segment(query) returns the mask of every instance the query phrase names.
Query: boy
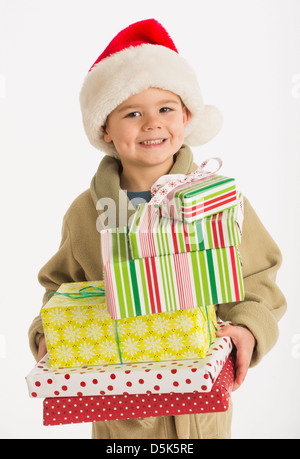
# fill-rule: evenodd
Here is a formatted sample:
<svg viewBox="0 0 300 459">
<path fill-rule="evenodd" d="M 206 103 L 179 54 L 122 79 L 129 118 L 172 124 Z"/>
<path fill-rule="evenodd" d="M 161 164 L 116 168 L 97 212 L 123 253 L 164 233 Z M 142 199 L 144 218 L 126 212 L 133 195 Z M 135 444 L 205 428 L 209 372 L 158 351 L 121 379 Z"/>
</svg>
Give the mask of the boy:
<svg viewBox="0 0 300 459">
<path fill-rule="evenodd" d="M 71 282 L 102 279 L 99 229 L 106 226 L 106 213 L 101 205 L 101 199 L 108 198 L 114 203 L 112 219 L 108 219 L 112 226 L 124 226 L 135 210 L 129 199 L 140 198 L 150 200 L 150 187 L 161 175 L 181 173 L 187 174 L 196 169 L 191 150 L 186 144 L 201 145 L 215 136 L 221 127 L 221 117 L 216 107 L 204 106 L 196 77 L 189 65 L 179 54 L 173 42 L 163 27 L 154 20 L 147 20 L 132 25 L 118 34 L 93 65 L 84 83 L 80 97 L 84 126 L 91 144 L 107 153 L 92 181 L 90 189 L 81 194 L 73 203 L 65 216 L 60 247 L 57 253 L 40 271 L 39 280 L 46 289 L 44 302 L 49 292 L 55 290 L 64 282 Z M 255 365 L 274 345 L 278 336 L 277 322 L 286 311 L 285 299 L 275 283 L 276 273 L 281 263 L 281 255 L 278 248 L 262 225 L 246 198 L 242 241 L 240 251 L 242 259 L 245 290 L 244 302 L 218 305 L 218 315 L 223 320 L 232 322 L 233 326 L 224 328 L 221 334 L 230 336 L 237 348 L 235 390 L 241 385 L 246 375 L 249 365 Z M 151 438 L 155 439 L 230 438 L 231 406 L 228 412 L 207 414 L 162 417 L 93 423 L 93 438 Z M 41 358 L 47 352 L 40 315 L 34 321 L 29 332 L 31 348 L 36 358 Z M 120 221 L 122 202 L 128 210 L 126 221 Z"/>
</svg>

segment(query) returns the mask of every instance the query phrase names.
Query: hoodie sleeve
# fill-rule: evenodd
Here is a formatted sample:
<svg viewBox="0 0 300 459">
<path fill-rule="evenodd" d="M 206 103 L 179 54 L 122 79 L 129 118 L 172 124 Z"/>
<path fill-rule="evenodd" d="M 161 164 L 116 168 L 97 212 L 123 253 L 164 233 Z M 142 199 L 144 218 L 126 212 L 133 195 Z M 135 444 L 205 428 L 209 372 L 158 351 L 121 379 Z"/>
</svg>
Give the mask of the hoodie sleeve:
<svg viewBox="0 0 300 459">
<path fill-rule="evenodd" d="M 52 291 L 56 291 L 62 283 L 89 281 L 102 279 L 102 268 L 100 250 L 100 237 L 96 224 L 98 215 L 91 196 L 90 190 L 86 190 L 73 201 L 64 218 L 63 222 L 61 243 L 57 252 L 44 266 L 40 271 L 38 275 L 38 279 L 40 283 L 45 289 L 43 304 L 47 302 L 48 294 Z M 39 341 L 43 333 L 43 329 L 41 317 L 40 315 L 35 318 L 30 327 L 29 332 L 29 337 L 30 347 L 36 359 Z"/>
<path fill-rule="evenodd" d="M 251 363 L 252 366 L 256 365 L 262 358 L 275 344 L 278 338 L 278 322 L 286 310 L 286 301 L 284 296 L 276 283 L 276 275 L 282 261 L 281 253 L 278 247 L 259 219 L 248 200 L 244 198 L 245 211 L 243 228 L 242 241 L 240 247 L 245 294 L 245 298 L 242 302 L 219 305 L 218 312 L 221 319 L 225 321 L 230 321 L 235 325 L 243 326 L 249 329 L 257 340 Z"/>
<path fill-rule="evenodd" d="M 80 281 L 85 280 L 85 275 L 80 265 L 76 260 L 73 253 L 71 237 L 66 217 L 65 217 L 63 222 L 61 243 L 57 252 L 44 266 L 40 271 L 38 275 L 38 279 L 40 283 L 45 289 L 43 300 L 44 305 L 47 301 L 48 294 L 52 291 L 56 291 L 62 283 Z M 33 321 L 28 331 L 30 348 L 35 358 L 37 358 L 38 348 L 40 337 L 44 334 L 41 316 L 40 314 Z"/>
</svg>

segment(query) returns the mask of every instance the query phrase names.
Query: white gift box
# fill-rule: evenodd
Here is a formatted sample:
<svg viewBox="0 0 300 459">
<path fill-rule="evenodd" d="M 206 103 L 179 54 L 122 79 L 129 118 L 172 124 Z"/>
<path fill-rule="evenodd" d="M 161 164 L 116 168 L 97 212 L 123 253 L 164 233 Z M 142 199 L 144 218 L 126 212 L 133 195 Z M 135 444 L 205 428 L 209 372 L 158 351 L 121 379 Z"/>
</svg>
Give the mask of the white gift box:
<svg viewBox="0 0 300 459">
<path fill-rule="evenodd" d="M 85 366 L 73 368 L 51 369 L 47 355 L 39 362 L 35 366 L 26 378 L 30 397 L 36 398 L 108 395 L 159 393 L 181 392 L 209 392 L 233 348 L 229 337 L 217 337 L 208 352 L 207 356 L 203 359 L 194 359 L 114 365 Z M 217 323 L 220 328 L 228 323 Z"/>
</svg>

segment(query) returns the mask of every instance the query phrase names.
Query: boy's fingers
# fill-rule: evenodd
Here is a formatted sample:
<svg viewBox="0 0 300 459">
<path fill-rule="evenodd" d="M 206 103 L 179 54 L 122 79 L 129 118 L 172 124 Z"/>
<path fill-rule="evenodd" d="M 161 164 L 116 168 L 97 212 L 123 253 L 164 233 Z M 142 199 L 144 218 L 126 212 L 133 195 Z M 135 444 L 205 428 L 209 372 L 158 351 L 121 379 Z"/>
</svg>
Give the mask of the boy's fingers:
<svg viewBox="0 0 300 459">
<path fill-rule="evenodd" d="M 39 361 L 47 354 L 47 350 L 46 341 L 44 336 L 43 335 L 40 339 L 38 350 L 37 361 Z"/>
<path fill-rule="evenodd" d="M 234 382 L 233 391 L 237 390 L 243 383 L 246 377 L 251 359 L 252 352 L 248 351 L 248 349 L 244 347 L 241 347 L 239 338 L 240 332 L 237 328 L 229 325 L 223 327 L 217 331 L 217 336 L 229 336 L 233 341 L 235 345 L 236 351 L 235 374 L 235 380 Z"/>
<path fill-rule="evenodd" d="M 217 336 L 232 336 L 232 331 L 234 334 L 234 327 L 231 326 L 231 325 L 227 325 L 219 329 L 216 333 Z"/>
<path fill-rule="evenodd" d="M 232 340 L 236 350 L 235 373 L 235 380 L 233 388 L 233 392 L 241 386 L 244 381 L 248 371 L 252 356 L 253 352 L 253 348 L 255 343 L 255 339 L 249 330 L 241 327 L 235 326 L 225 326 L 217 331 L 217 336 L 229 336 Z"/>
<path fill-rule="evenodd" d="M 239 370 L 237 367 L 236 372 L 236 376 L 234 381 L 234 385 L 232 391 L 234 391 L 238 389 L 243 383 L 245 379 L 247 372 L 247 370 Z"/>
<path fill-rule="evenodd" d="M 238 350 L 236 353 L 236 357 L 235 370 L 236 368 L 235 380 L 234 384 L 233 391 L 239 388 L 243 383 L 246 377 L 248 371 L 251 358 L 248 352 L 242 350 Z"/>
</svg>

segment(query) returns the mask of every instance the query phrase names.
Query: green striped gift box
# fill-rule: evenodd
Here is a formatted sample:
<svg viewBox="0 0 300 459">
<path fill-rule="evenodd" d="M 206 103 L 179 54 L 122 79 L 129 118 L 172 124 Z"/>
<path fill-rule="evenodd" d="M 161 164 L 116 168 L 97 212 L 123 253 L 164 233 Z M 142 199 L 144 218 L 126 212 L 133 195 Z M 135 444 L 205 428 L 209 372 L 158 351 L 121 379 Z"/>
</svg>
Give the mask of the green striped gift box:
<svg viewBox="0 0 300 459">
<path fill-rule="evenodd" d="M 235 301 L 240 301 L 244 299 L 243 284 L 240 259 L 238 249 L 233 246 L 224 248 L 182 253 L 149 258 L 132 260 L 128 250 L 128 241 L 125 250 L 116 247 L 127 233 L 114 230 L 102 230 L 101 235 L 101 240 L 107 308 L 113 319 L 118 319 L 163 312 L 167 312 Z M 128 260 L 123 259 L 125 251 L 129 256 Z M 111 236 L 117 234 L 118 238 Z"/>
<path fill-rule="evenodd" d="M 214 176 L 213 178 L 205 179 L 201 179 L 195 183 L 191 183 L 180 185 L 169 192 L 162 202 L 159 206 L 162 216 L 175 218 L 187 222 L 191 222 L 222 211 L 233 206 L 237 203 L 237 195 L 235 179 L 222 176 Z"/>
<path fill-rule="evenodd" d="M 160 216 L 156 209 L 152 206 L 147 204 L 140 204 L 138 207 L 129 230 L 129 239 L 132 258 L 137 259 L 179 253 L 240 245 L 243 219 L 243 198 L 241 193 L 239 193 L 237 205 L 217 214 L 208 216 L 194 222 L 188 223 Z"/>
</svg>

